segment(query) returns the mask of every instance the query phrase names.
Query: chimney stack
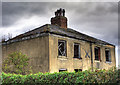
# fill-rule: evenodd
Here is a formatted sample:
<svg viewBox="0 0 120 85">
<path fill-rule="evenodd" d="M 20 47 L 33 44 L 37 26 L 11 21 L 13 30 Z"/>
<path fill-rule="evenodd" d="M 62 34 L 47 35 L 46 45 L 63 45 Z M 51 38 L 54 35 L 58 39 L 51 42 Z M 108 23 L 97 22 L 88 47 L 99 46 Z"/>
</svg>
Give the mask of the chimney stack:
<svg viewBox="0 0 120 85">
<path fill-rule="evenodd" d="M 51 18 L 51 24 L 60 26 L 60 28 L 68 29 L 67 28 L 67 18 L 65 16 L 65 10 L 61 8 L 55 12 L 55 17 Z"/>
</svg>

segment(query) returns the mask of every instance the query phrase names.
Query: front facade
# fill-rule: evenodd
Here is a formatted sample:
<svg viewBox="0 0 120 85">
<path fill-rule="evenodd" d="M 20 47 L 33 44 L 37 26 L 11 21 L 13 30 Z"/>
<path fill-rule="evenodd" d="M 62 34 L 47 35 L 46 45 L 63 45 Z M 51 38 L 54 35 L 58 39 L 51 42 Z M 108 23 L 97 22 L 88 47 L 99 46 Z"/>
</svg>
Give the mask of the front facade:
<svg viewBox="0 0 120 85">
<path fill-rule="evenodd" d="M 66 37 L 59 36 L 54 35 L 50 35 L 49 38 L 49 59 L 50 63 L 49 61 L 50 66 L 49 71 L 52 72 L 59 72 L 61 70 L 66 70 L 72 72 L 76 70 L 81 70 L 79 71 L 83 70 L 81 71 L 87 70 L 93 67 L 93 68 L 104 69 L 108 69 L 116 65 L 115 60 L 115 48 L 114 46 L 106 45 L 107 46 L 92 44 L 92 61 L 91 58 L 91 47 L 89 42 L 87 42 L 79 40 Z M 65 54 L 64 56 L 60 56 L 62 55 L 58 53 L 60 52 L 59 50 L 60 42 L 64 42 L 64 44 L 66 48 Z"/>
<path fill-rule="evenodd" d="M 67 28 L 67 19 L 65 16 L 65 11 L 64 9 L 60 9 L 55 12 L 55 17 L 51 18 L 51 24 L 47 24 L 33 30 L 20 35 L 7 41 L 3 42 L 2 48 L 3 59 L 7 58 L 9 54 L 18 51 L 19 53 L 19 51 L 28 56 L 30 56 L 30 58 L 29 65 L 32 66 L 32 69 L 34 73 L 41 72 L 51 72 L 49 73 L 64 71 L 72 72 L 75 71 L 82 71 L 87 70 L 91 68 L 106 69 L 108 69 L 114 66 L 116 66 L 115 55 L 115 46 L 106 42 L 99 40 L 81 33 L 69 28 Z"/>
</svg>

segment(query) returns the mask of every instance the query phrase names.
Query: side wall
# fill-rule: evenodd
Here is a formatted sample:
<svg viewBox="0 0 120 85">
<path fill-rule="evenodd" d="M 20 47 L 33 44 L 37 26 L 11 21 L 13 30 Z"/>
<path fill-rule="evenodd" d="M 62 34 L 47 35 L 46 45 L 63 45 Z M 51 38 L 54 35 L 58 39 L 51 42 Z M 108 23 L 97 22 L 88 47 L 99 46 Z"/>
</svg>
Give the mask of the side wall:
<svg viewBox="0 0 120 85">
<path fill-rule="evenodd" d="M 48 46 L 49 48 L 48 43 L 49 45 L 48 40 L 49 40 L 48 37 L 49 39 L 48 35 L 45 36 L 36 38 L 22 41 L 13 43 L 7 45 L 3 45 L 2 50 L 3 54 L 3 58 L 9 57 L 8 56 L 9 54 L 15 52 L 19 51 L 28 56 L 30 56 L 30 58 L 29 65 L 32 66 L 33 73 L 42 72 L 49 72 L 49 64 L 48 66 L 49 62 L 48 64 L 49 56 L 48 58 L 49 51 Z"/>
<path fill-rule="evenodd" d="M 86 59 L 85 55 L 86 57 L 86 53 L 87 51 L 90 57 L 91 55 L 90 50 L 90 43 L 84 41 L 78 40 L 72 38 L 64 37 L 56 35 L 51 34 L 49 37 L 49 59 L 50 69 L 49 67 L 50 72 L 59 72 L 59 68 L 60 69 L 64 68 L 68 70 L 66 71 L 73 72 L 74 70 L 75 69 L 81 69 L 84 70 L 82 71 L 87 70 L 91 68 L 91 57 L 89 59 L 88 55 Z M 115 50 L 114 46 L 101 46 L 93 44 L 92 43 L 92 47 L 93 61 L 93 67 L 96 68 L 98 67 L 97 65 L 99 64 L 99 68 L 97 69 L 109 69 L 111 67 L 116 65 L 115 58 Z M 59 38 L 60 40 L 64 40 L 66 41 L 67 49 L 67 57 L 63 56 L 59 57 L 61 56 L 58 56 L 58 42 Z M 79 43 L 80 45 L 81 55 L 82 59 L 73 58 L 74 56 L 74 43 Z M 101 50 L 101 61 L 95 61 L 94 47 L 96 46 L 99 46 Z M 108 47 L 109 47 L 111 51 L 112 62 L 110 63 L 106 63 L 105 54 L 105 48 Z"/>
</svg>

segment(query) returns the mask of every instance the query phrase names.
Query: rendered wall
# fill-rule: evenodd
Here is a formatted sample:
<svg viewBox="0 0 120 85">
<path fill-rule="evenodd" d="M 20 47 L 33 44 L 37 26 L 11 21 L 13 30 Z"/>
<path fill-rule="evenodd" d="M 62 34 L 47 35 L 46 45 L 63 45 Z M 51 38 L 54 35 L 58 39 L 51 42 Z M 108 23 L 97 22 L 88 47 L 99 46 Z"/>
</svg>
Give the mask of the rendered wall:
<svg viewBox="0 0 120 85">
<path fill-rule="evenodd" d="M 86 59 L 85 55 L 86 57 L 86 50 L 88 53 L 90 57 L 91 55 L 90 50 L 90 43 L 84 41 L 78 40 L 72 38 L 64 37 L 56 35 L 49 34 L 51 35 L 49 36 L 45 36 L 32 39 L 26 40 L 19 42 L 12 43 L 7 45 L 3 45 L 2 48 L 3 59 L 7 57 L 9 54 L 17 51 L 21 51 L 22 53 L 28 55 L 26 56 L 30 56 L 30 62 L 29 62 L 32 67 L 34 73 L 41 72 L 59 72 L 59 69 L 64 68 L 65 68 L 70 72 L 74 71 L 74 69 L 78 69 L 87 70 L 90 68 L 91 68 L 91 57 L 89 59 L 88 55 Z M 109 69 L 111 67 L 116 65 L 115 56 L 115 47 L 113 46 L 105 46 L 92 44 L 93 60 L 93 65 L 96 69 L 97 66 L 95 66 L 99 63 L 99 69 Z M 64 40 L 66 40 L 67 48 L 67 57 L 63 56 L 58 56 L 58 41 L 59 39 Z M 79 43 L 81 47 L 81 55 L 82 59 L 73 58 L 74 56 L 74 43 Z M 94 52 L 94 48 L 95 46 L 99 46 L 101 50 L 101 62 L 96 61 L 95 59 Z M 105 48 L 108 47 L 111 49 L 111 53 L 112 61 L 111 63 L 106 62 L 105 55 Z"/>
<path fill-rule="evenodd" d="M 104 46 L 97 45 L 93 45 L 93 59 L 94 65 L 93 63 L 94 67 L 98 67 L 96 66 L 98 62 L 99 65 L 99 69 L 109 69 L 114 66 L 116 66 L 115 52 L 115 47 L 113 46 L 108 45 Z M 99 46 L 100 48 L 100 49 L 101 55 L 100 53 L 101 58 L 101 62 L 95 60 L 94 49 L 95 46 Z M 110 49 L 111 57 L 111 62 L 106 62 L 105 52 L 105 48 L 109 48 Z"/>
<path fill-rule="evenodd" d="M 84 47 L 86 51 L 89 51 L 90 47 L 89 43 L 82 41 L 80 41 L 78 40 L 65 37 L 56 36 L 54 35 L 50 35 L 49 38 L 49 58 L 50 62 L 49 60 L 50 66 L 50 72 L 59 72 L 59 69 L 64 68 L 68 69 L 66 70 L 70 72 L 74 71 L 74 69 L 80 69 L 85 70 L 89 68 L 90 68 L 91 64 L 91 59 L 87 57 L 86 59 L 85 56 L 86 55 L 84 49 Z M 59 39 L 64 40 L 66 40 L 67 44 L 66 42 L 67 46 L 67 57 L 62 56 L 58 56 L 58 41 Z M 74 42 L 76 43 L 80 43 L 81 49 L 81 55 L 82 59 L 77 59 L 72 57 L 74 57 Z M 90 51 L 89 54 L 90 56 Z M 63 58 L 60 58 L 61 57 Z"/>
<path fill-rule="evenodd" d="M 8 57 L 9 54 L 17 51 L 23 52 L 21 53 L 28 55 L 26 56 L 30 56 L 30 58 L 29 65 L 32 66 L 33 73 L 42 72 L 49 72 L 49 68 L 48 61 L 49 63 L 48 59 L 49 61 L 48 54 L 49 54 L 48 49 L 48 35 L 46 36 L 40 37 L 32 39 L 22 41 L 13 43 L 7 45 L 3 45 L 2 49 L 3 53 L 3 58 Z"/>
<path fill-rule="evenodd" d="M 50 72 L 59 72 L 59 69 L 64 68 L 68 70 L 66 71 L 73 72 L 75 68 L 76 69 L 80 69 L 84 70 L 82 71 L 87 70 L 91 68 L 91 58 L 89 58 L 88 55 L 86 59 L 85 55 L 86 57 L 86 52 L 84 51 L 87 51 L 89 55 L 90 56 L 91 56 L 90 49 L 90 43 L 84 41 L 78 40 L 72 38 L 64 37 L 56 35 L 52 35 L 52 33 L 49 37 L 49 56 Z M 94 48 L 96 45 L 92 44 L 93 60 L 93 66 L 94 68 L 98 67 L 96 65 L 97 63 L 101 63 L 99 65 L 99 69 L 107 69 L 113 66 L 115 66 L 115 50 L 114 46 L 101 46 L 97 45 L 98 46 L 101 48 L 101 60 L 102 60 L 101 62 L 97 61 L 95 61 Z M 63 56 L 58 56 L 58 41 L 59 39 L 64 40 L 66 41 L 67 47 L 67 57 Z M 74 56 L 74 43 L 79 43 L 81 47 L 81 55 L 82 59 L 73 58 Z M 105 56 L 105 48 L 108 47 L 111 49 L 112 62 L 110 63 L 106 63 Z"/>
</svg>

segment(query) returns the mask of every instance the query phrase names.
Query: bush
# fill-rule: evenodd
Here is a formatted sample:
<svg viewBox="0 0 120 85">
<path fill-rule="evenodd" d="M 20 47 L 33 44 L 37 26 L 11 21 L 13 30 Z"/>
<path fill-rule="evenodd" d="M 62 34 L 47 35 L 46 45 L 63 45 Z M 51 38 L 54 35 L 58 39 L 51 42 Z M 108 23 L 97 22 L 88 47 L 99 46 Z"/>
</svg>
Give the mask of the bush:
<svg viewBox="0 0 120 85">
<path fill-rule="evenodd" d="M 55 73 L 57 72 L 53 73 L 39 73 L 35 74 L 23 75 L 17 74 L 19 75 L 15 74 L 7 74 L 3 72 L 2 75 L 2 82 L 3 84 L 8 83 L 14 84 L 18 83 L 23 84 L 34 84 L 34 85 L 39 83 L 41 84 L 45 84 L 45 83 L 49 84 L 53 84 L 51 85 L 60 83 L 63 84 L 63 83 L 68 84 L 76 84 L 80 83 L 78 84 L 82 83 L 80 84 L 96 83 L 102 85 L 100 84 L 111 83 L 118 83 L 119 79 L 118 81 L 118 70 L 114 69 L 109 69 L 111 70 L 106 71 L 108 70 L 95 70 L 94 72 L 88 71 L 87 70 L 82 72 L 76 72 L 78 73 L 72 72 L 65 72 Z"/>
<path fill-rule="evenodd" d="M 9 56 L 3 61 L 3 65 L 2 68 L 4 72 L 9 73 L 23 74 L 26 74 L 31 72 L 30 69 L 31 67 L 26 69 L 26 68 L 28 65 L 29 57 L 25 55 L 20 52 L 16 52 L 9 54 Z"/>
</svg>

